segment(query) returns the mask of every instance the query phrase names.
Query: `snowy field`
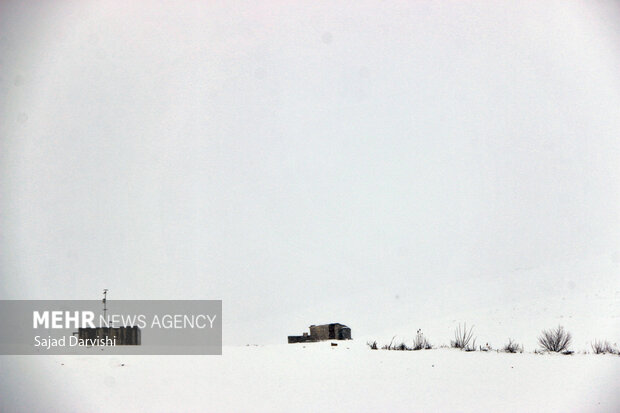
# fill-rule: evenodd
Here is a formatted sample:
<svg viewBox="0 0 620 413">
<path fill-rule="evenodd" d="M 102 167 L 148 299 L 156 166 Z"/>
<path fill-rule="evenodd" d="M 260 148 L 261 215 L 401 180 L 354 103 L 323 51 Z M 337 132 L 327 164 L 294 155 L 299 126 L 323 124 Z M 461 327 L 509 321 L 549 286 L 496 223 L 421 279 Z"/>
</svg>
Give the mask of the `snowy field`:
<svg viewBox="0 0 620 413">
<path fill-rule="evenodd" d="M 619 356 L 586 354 L 563 355 L 509 354 L 490 352 L 466 352 L 450 349 L 438 349 L 408 352 L 371 350 L 361 341 L 353 340 L 332 347 L 329 342 L 307 344 L 225 347 L 223 356 L 113 356 L 82 357 L 78 356 L 20 357 L 0 357 L 3 375 L 0 405 L 1 412 L 175 412 L 180 411 L 211 412 L 312 412 L 323 411 L 374 412 L 620 412 L 620 394 L 618 387 L 620 360 Z"/>
<path fill-rule="evenodd" d="M 216 2 L 38 1 L 2 0 L 0 6 L 0 300 L 92 300 L 108 289 L 106 312 L 115 310 L 114 300 L 222 300 L 223 356 L 115 356 L 93 349 L 97 356 L 0 356 L 0 413 L 113 412 L 378 412 L 620 412 L 620 356 L 591 354 L 595 339 L 620 346 L 620 214 L 620 2 L 485 2 L 377 1 Z M 310 325 L 336 322 L 350 326 L 354 341 L 286 345 L 286 336 L 303 334 Z M 526 348 L 523 353 L 467 352 L 446 348 L 461 323 L 473 326 L 477 344 L 501 349 L 510 338 Z M 541 331 L 561 325 L 572 334 L 571 355 L 534 354 Z M 419 328 L 435 349 L 405 352 L 370 350 L 367 340 L 410 344 Z"/>
</svg>

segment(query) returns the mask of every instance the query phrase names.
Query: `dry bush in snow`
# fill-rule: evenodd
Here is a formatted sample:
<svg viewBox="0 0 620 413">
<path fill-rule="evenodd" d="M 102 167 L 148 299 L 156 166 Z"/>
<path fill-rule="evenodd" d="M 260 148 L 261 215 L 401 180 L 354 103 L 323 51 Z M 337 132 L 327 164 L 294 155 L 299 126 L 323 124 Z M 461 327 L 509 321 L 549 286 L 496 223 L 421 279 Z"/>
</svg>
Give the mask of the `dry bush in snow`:
<svg viewBox="0 0 620 413">
<path fill-rule="evenodd" d="M 416 334 L 416 338 L 414 340 L 412 350 L 430 349 L 433 347 L 432 346 L 424 336 L 421 330 L 422 329 L 418 329 Z"/>
<path fill-rule="evenodd" d="M 504 346 L 503 350 L 508 353 L 518 353 L 516 352 L 522 353 L 523 351 L 523 346 L 516 343 L 516 342 L 509 338 L 509 342 Z"/>
<path fill-rule="evenodd" d="M 467 351 L 471 351 L 475 350 L 475 339 L 473 336 L 473 325 L 468 331 L 465 323 L 462 328 L 460 324 L 455 330 L 455 339 L 451 343 L 451 347 L 456 348 L 463 349 Z"/>
<path fill-rule="evenodd" d="M 610 344 L 607 340 L 603 341 L 596 340 L 592 345 L 592 349 L 595 354 L 604 354 L 608 353 L 613 354 L 620 354 L 620 352 L 616 346 Z"/>
<path fill-rule="evenodd" d="M 403 341 L 397 344 L 393 344 L 396 336 L 394 336 L 389 344 L 383 345 L 380 349 L 384 350 L 408 351 L 413 349 L 407 346 L 405 342 Z M 368 345 L 372 348 L 373 343 L 376 347 L 376 341 L 374 342 L 369 342 Z"/>
<path fill-rule="evenodd" d="M 572 337 L 570 333 L 565 331 L 562 326 L 558 326 L 556 329 L 544 330 L 541 335 L 538 339 L 540 346 L 545 350 L 551 352 L 564 352 L 568 354 L 570 353 L 568 349 L 572 341 Z"/>
</svg>

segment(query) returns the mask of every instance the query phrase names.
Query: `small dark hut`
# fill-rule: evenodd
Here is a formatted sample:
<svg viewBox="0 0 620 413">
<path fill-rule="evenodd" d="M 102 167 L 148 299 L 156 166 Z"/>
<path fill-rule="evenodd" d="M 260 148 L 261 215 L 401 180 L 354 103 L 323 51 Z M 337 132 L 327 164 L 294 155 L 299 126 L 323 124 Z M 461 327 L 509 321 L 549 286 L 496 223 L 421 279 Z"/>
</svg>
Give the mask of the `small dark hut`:
<svg viewBox="0 0 620 413">
<path fill-rule="evenodd" d="M 330 323 L 332 324 L 316 325 L 309 326 L 310 334 L 304 332 L 302 336 L 288 336 L 288 343 L 313 342 L 324 340 L 346 340 L 351 339 L 351 329 L 345 325 L 338 323 Z"/>
<path fill-rule="evenodd" d="M 107 327 L 85 328 L 79 328 L 77 334 L 79 339 L 116 339 L 115 344 L 118 345 L 141 345 L 141 330 L 136 326 L 127 326 L 123 327 Z"/>
</svg>

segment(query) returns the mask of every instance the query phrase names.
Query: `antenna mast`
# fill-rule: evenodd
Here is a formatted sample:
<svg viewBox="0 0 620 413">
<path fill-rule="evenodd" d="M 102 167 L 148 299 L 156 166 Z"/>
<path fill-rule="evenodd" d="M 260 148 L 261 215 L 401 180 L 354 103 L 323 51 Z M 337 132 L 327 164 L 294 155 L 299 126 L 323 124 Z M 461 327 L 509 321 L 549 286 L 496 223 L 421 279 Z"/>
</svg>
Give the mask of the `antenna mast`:
<svg viewBox="0 0 620 413">
<path fill-rule="evenodd" d="M 108 289 L 104 289 L 103 292 L 103 299 L 102 301 L 103 305 L 103 309 L 104 319 L 106 323 L 106 325 L 110 326 L 106 317 L 107 309 L 107 295 Z"/>
</svg>

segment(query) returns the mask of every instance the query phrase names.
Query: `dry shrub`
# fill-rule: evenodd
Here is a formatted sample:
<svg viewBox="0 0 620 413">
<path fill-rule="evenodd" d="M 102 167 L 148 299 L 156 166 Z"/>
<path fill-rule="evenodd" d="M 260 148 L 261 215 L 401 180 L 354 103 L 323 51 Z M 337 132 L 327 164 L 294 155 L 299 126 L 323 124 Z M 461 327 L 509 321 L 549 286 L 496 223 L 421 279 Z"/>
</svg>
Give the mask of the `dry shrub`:
<svg viewBox="0 0 620 413">
<path fill-rule="evenodd" d="M 616 346 L 610 344 L 607 340 L 603 341 L 596 340 L 591 344 L 593 352 L 596 354 L 620 354 L 620 352 Z"/>
<path fill-rule="evenodd" d="M 507 352 L 508 353 L 518 353 L 516 352 L 522 353 L 523 351 L 523 346 L 516 343 L 516 342 L 509 338 L 509 342 L 504 346 L 503 351 Z"/>
<path fill-rule="evenodd" d="M 572 337 L 570 333 L 565 331 L 562 326 L 558 326 L 556 329 L 544 330 L 538 340 L 539 343 L 544 350 L 551 352 L 567 352 L 572 340 Z"/>
<path fill-rule="evenodd" d="M 432 346 L 424 336 L 421 330 L 422 329 L 418 329 L 416 334 L 416 338 L 414 340 L 412 350 L 430 349 L 433 347 Z"/>
<path fill-rule="evenodd" d="M 467 351 L 471 351 L 475 350 L 475 339 L 473 336 L 473 325 L 468 331 L 465 323 L 462 328 L 460 324 L 455 330 L 455 338 L 451 343 L 451 347 L 456 348 L 463 349 Z"/>
</svg>

